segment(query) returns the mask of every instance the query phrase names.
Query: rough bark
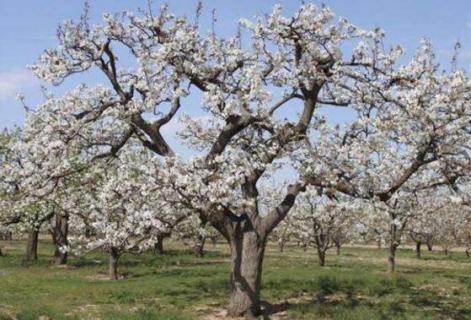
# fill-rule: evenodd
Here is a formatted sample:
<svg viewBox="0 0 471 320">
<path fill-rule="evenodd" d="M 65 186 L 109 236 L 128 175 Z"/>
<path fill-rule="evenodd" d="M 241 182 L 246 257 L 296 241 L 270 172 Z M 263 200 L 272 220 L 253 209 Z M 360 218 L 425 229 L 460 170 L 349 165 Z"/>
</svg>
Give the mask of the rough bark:
<svg viewBox="0 0 471 320">
<path fill-rule="evenodd" d="M 260 302 L 260 293 L 262 266 L 266 240 L 258 235 L 252 227 L 249 221 L 245 221 L 245 223 L 238 223 L 235 228 L 234 232 L 229 239 L 231 250 L 231 273 L 230 277 L 231 293 L 228 309 L 229 316 L 237 317 L 244 316 L 249 319 L 257 317 L 261 313 Z"/>
<path fill-rule="evenodd" d="M 35 229 L 31 229 L 28 235 L 28 237 L 26 251 L 26 258 L 25 256 L 26 261 L 36 261 L 38 258 L 37 250 L 38 246 L 38 241 L 39 231 Z"/>
<path fill-rule="evenodd" d="M 160 255 L 164 254 L 164 250 L 163 241 L 165 237 L 163 236 L 157 236 L 157 240 L 155 244 L 154 245 L 154 254 L 156 255 Z"/>
<path fill-rule="evenodd" d="M 396 254 L 397 246 L 395 243 L 391 243 L 389 247 L 388 264 L 388 270 L 390 273 L 394 273 L 395 271 L 395 258 Z"/>
<path fill-rule="evenodd" d="M 110 280 L 118 280 L 119 276 L 118 271 L 118 267 L 119 257 L 120 259 L 119 251 L 115 248 L 111 248 L 110 253 L 109 268 L 109 272 Z"/>
<path fill-rule="evenodd" d="M 416 258 L 420 259 L 421 257 L 421 244 L 423 244 L 419 241 L 416 241 L 416 250 L 415 248 L 416 254 Z"/>
<path fill-rule="evenodd" d="M 67 263 L 68 253 L 63 251 L 62 248 L 68 245 L 68 216 L 64 215 L 56 215 L 56 224 L 53 231 L 53 241 L 55 245 L 54 260 L 54 265 L 64 265 Z"/>
<path fill-rule="evenodd" d="M 321 267 L 325 266 L 325 260 L 326 250 L 324 250 L 321 248 L 317 247 L 318 259 L 319 266 L 321 266 Z"/>
</svg>

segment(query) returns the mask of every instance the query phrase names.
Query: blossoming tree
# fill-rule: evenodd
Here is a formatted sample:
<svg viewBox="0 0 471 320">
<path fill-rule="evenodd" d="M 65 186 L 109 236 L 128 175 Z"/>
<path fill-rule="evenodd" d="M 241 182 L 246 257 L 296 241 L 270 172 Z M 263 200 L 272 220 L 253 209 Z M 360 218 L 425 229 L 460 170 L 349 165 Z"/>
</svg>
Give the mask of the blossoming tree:
<svg viewBox="0 0 471 320">
<path fill-rule="evenodd" d="M 107 81 L 106 85 L 81 85 L 60 98 L 50 97 L 41 110 L 48 119 L 47 130 L 37 130 L 36 145 L 52 152 L 46 159 L 44 182 L 56 182 L 79 167 L 92 166 L 106 158 L 115 156 L 132 141 L 140 142 L 129 151 L 145 148 L 160 156 L 164 167 L 159 177 L 161 189 L 179 194 L 181 204 L 199 215 L 201 220 L 214 226 L 229 242 L 231 249 L 231 295 L 228 308 L 230 315 L 254 316 L 261 312 L 260 291 L 263 256 L 268 235 L 286 217 L 297 197 L 310 184 L 328 193 L 330 189 L 350 195 L 388 203 L 409 180 L 426 166 L 435 165 L 436 171 L 448 172 L 442 156 L 452 153 L 459 162 L 458 148 L 465 141 L 461 130 L 469 121 L 469 108 L 465 101 L 470 84 L 462 71 L 449 75 L 436 74 L 429 46 L 424 46 L 410 64 L 400 67 L 395 62 L 402 53 L 401 47 L 385 50 L 382 30 L 362 31 L 344 19 L 336 19 L 328 8 L 305 4 L 290 17 L 283 17 L 281 6 L 276 6 L 271 14 L 253 21 L 241 20 L 242 31 L 227 39 L 219 37 L 214 31 L 205 34 L 200 31 L 197 23 L 171 14 L 165 5 L 159 12 L 148 11 L 139 17 L 128 11 L 122 15 L 105 14 L 102 25 L 90 26 L 86 14 L 78 21 L 67 20 L 58 30 L 59 47 L 47 50 L 31 68 L 42 79 L 59 86 L 68 77 L 94 69 L 99 71 Z M 263 181 L 285 167 L 295 171 L 278 202 L 273 207 L 259 206 L 263 200 L 259 188 Z M 349 109 L 352 119 L 346 126 L 335 126 L 318 112 L 327 105 Z M 178 113 L 182 114 L 178 138 L 166 136 L 162 129 L 174 125 Z M 67 137 L 65 144 L 55 144 L 49 138 L 53 132 L 61 132 Z M 191 157 L 179 157 L 176 152 L 182 143 L 193 150 Z M 204 98 L 199 106 L 191 99 L 200 94 Z M 74 158 L 64 157 L 69 152 L 58 152 L 72 147 Z M 131 66 L 123 63 L 130 57 L 136 61 Z M 126 180 L 117 180 L 116 188 Z M 346 47 L 355 46 L 351 53 Z"/>
</svg>

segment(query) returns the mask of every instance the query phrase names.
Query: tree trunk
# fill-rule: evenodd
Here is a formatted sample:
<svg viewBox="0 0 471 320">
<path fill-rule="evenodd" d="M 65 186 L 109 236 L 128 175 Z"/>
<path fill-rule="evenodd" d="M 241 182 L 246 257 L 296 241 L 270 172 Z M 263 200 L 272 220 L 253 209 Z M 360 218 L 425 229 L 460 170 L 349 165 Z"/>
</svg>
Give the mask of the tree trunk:
<svg viewBox="0 0 471 320">
<path fill-rule="evenodd" d="M 388 270 L 390 273 L 394 273 L 395 271 L 395 258 L 397 246 L 393 243 L 391 243 L 389 247 L 388 266 Z"/>
<path fill-rule="evenodd" d="M 203 237 L 199 237 L 193 244 L 191 247 L 192 250 L 196 257 L 203 257 L 204 255 L 204 250 L 205 240 L 207 240 Z"/>
<path fill-rule="evenodd" d="M 67 262 L 68 253 L 62 249 L 68 245 L 68 238 L 67 240 L 68 232 L 68 216 L 60 215 L 56 215 L 56 223 L 55 227 L 53 231 L 53 240 L 55 245 L 54 260 L 54 265 L 65 265 Z"/>
<path fill-rule="evenodd" d="M 247 220 L 245 223 L 239 223 L 236 225 L 233 233 L 229 239 L 231 250 L 231 274 L 230 278 L 231 288 L 231 294 L 228 309 L 229 316 L 236 317 L 244 316 L 253 319 L 261 313 L 260 302 L 260 293 L 262 266 L 266 240 L 259 237 Z"/>
<path fill-rule="evenodd" d="M 341 254 L 341 245 L 340 244 L 336 244 L 336 254 L 339 255 Z"/>
<path fill-rule="evenodd" d="M 284 251 L 285 241 L 284 241 L 281 239 L 278 240 L 278 244 L 279 252 L 283 253 L 282 252 Z"/>
<path fill-rule="evenodd" d="M 428 251 L 430 252 L 433 251 L 433 246 L 431 242 L 429 241 L 426 242 L 426 243 Z"/>
<path fill-rule="evenodd" d="M 157 241 L 154 245 L 154 254 L 156 255 L 160 255 L 164 254 L 164 252 L 163 241 L 165 237 L 163 236 L 157 236 Z"/>
<path fill-rule="evenodd" d="M 322 248 L 317 247 L 318 257 L 319 266 L 323 267 L 324 265 L 325 267 L 325 260 L 326 250 L 320 249 Z"/>
<path fill-rule="evenodd" d="M 110 280 L 118 280 L 119 276 L 118 275 L 118 265 L 120 254 L 119 256 L 119 251 L 115 248 L 111 248 L 110 253 L 109 268 L 109 272 Z"/>
<path fill-rule="evenodd" d="M 421 243 L 420 241 L 416 241 L 416 258 L 420 259 L 421 257 Z"/>
<path fill-rule="evenodd" d="M 25 256 L 26 261 L 36 261 L 38 258 L 37 252 L 39 231 L 35 229 L 31 229 L 28 235 L 28 237 L 26 251 L 26 258 Z"/>
</svg>

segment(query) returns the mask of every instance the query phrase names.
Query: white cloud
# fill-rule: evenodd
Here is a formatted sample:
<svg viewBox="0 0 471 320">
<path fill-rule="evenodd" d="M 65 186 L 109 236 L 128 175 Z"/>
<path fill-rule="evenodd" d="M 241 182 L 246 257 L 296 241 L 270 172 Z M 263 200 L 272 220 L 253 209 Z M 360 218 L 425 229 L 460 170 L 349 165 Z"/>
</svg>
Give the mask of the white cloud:
<svg viewBox="0 0 471 320">
<path fill-rule="evenodd" d="M 0 100 L 11 99 L 15 98 L 16 94 L 23 91 L 39 85 L 39 80 L 34 76 L 32 72 L 26 69 L 16 69 L 8 71 L 0 71 Z"/>
</svg>

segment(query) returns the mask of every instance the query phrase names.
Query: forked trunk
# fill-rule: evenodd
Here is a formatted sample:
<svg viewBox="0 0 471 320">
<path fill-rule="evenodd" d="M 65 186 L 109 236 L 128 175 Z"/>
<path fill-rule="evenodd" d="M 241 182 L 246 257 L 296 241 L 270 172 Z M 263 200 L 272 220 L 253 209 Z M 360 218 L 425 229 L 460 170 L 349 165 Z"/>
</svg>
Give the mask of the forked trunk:
<svg viewBox="0 0 471 320">
<path fill-rule="evenodd" d="M 26 251 L 26 258 L 25 256 L 26 261 L 36 261 L 38 258 L 37 250 L 38 248 L 38 241 L 39 231 L 35 229 L 31 229 L 28 235 L 28 237 Z"/>
<path fill-rule="evenodd" d="M 204 255 L 204 250 L 205 240 L 207 240 L 203 237 L 199 237 L 193 244 L 191 247 L 192 250 L 196 257 L 203 257 Z"/>
<path fill-rule="evenodd" d="M 421 257 L 421 243 L 422 242 L 418 241 L 416 243 L 416 258 L 420 259 Z"/>
<path fill-rule="evenodd" d="M 67 262 L 68 253 L 64 249 L 68 244 L 68 238 L 67 240 L 68 232 L 68 216 L 58 215 L 56 218 L 56 223 L 55 227 L 53 231 L 53 240 L 55 245 L 54 260 L 54 265 L 65 265 Z"/>
<path fill-rule="evenodd" d="M 236 317 L 244 316 L 249 319 L 257 317 L 261 313 L 260 302 L 260 293 L 262 266 L 265 247 L 266 243 L 265 239 L 261 239 L 247 221 L 243 227 L 239 223 L 235 228 L 233 235 L 230 239 L 231 253 L 231 274 L 230 278 L 231 288 L 231 294 L 228 309 L 229 316 Z"/>
<path fill-rule="evenodd" d="M 110 280 L 118 280 L 119 277 L 118 272 L 118 268 L 119 256 L 120 258 L 119 252 L 117 248 L 111 248 L 110 253 L 109 268 L 109 272 Z"/>
</svg>

